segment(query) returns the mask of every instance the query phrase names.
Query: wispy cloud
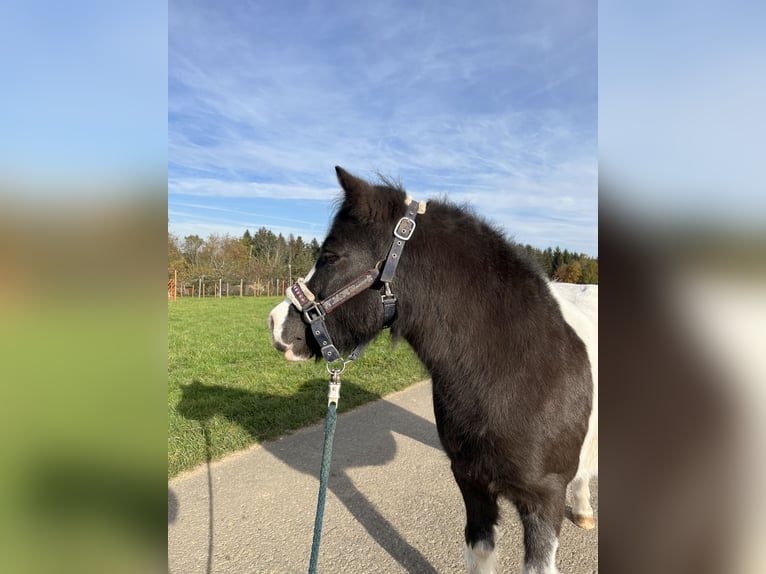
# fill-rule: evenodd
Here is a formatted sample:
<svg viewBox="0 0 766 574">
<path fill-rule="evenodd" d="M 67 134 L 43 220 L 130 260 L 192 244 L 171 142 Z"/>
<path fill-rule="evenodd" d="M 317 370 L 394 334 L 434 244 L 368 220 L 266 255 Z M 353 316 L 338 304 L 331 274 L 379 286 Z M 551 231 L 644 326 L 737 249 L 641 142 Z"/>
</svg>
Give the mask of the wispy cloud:
<svg viewBox="0 0 766 574">
<path fill-rule="evenodd" d="M 241 181 L 229 181 L 212 177 L 202 178 L 186 177 L 188 178 L 169 178 L 169 185 L 176 195 L 213 197 L 224 198 L 230 197 L 249 198 L 273 198 L 285 200 L 303 199 L 325 201 L 337 193 L 337 188 L 322 188 L 306 186 L 299 186 L 282 183 L 264 183 Z"/>
<path fill-rule="evenodd" d="M 290 214 L 290 200 L 308 200 L 323 205 L 314 212 L 322 215 L 337 192 L 332 166 L 339 164 L 364 177 L 379 171 L 397 177 L 418 196 L 439 195 L 471 203 L 510 231 L 543 228 L 537 233 L 515 232 L 518 241 L 568 246 L 575 241 L 590 253 L 596 253 L 596 13 L 592 1 L 550 5 L 546 3 L 494 3 L 470 8 L 459 2 L 442 2 L 416 9 L 407 4 L 341 2 L 332 12 L 322 11 L 311 2 L 287 6 L 255 2 L 233 10 L 223 3 L 170 3 L 169 203 L 184 197 L 235 198 L 284 199 L 283 213 Z"/>
</svg>

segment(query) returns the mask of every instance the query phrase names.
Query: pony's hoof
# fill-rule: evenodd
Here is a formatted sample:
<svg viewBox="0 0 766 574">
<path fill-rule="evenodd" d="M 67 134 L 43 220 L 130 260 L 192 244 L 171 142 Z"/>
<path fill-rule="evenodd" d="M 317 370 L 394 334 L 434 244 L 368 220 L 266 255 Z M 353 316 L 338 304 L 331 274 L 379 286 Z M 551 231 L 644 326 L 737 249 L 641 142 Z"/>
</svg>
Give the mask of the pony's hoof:
<svg viewBox="0 0 766 574">
<path fill-rule="evenodd" d="M 572 518 L 574 524 L 581 528 L 588 530 L 595 528 L 595 520 L 593 515 L 584 515 L 574 514 Z"/>
</svg>

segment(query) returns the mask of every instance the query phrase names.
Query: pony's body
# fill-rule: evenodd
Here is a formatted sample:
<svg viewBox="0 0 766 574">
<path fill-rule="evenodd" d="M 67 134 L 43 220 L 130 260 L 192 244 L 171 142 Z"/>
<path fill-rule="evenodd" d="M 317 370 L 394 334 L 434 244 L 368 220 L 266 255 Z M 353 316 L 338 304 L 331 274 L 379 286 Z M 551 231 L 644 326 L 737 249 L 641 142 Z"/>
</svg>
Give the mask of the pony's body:
<svg viewBox="0 0 766 574">
<path fill-rule="evenodd" d="M 443 202 L 429 202 L 426 213 L 417 218 L 417 229 L 408 242 L 391 285 L 399 301 L 391 332 L 408 341 L 431 374 L 437 429 L 465 503 L 467 516 L 465 534 L 470 572 L 493 572 L 494 554 L 494 527 L 498 519 L 497 496 L 504 496 L 515 503 L 525 529 L 525 572 L 555 572 L 555 553 L 564 512 L 566 485 L 573 480 L 575 522 L 592 527 L 592 511 L 587 499 L 588 477 L 594 472 L 597 411 L 592 408 L 594 389 L 588 350 L 595 353 L 595 327 L 572 301 L 577 294 L 551 285 L 525 253 L 490 226 L 465 210 Z M 393 227 L 404 214 L 404 191 L 393 186 L 372 186 L 338 169 L 338 178 L 346 193 L 307 285 L 322 299 L 383 258 L 391 241 Z M 325 319 L 336 345 L 344 352 L 380 333 L 383 321 L 379 293 L 372 288 L 345 303 Z M 275 345 L 290 358 L 309 358 L 319 351 L 299 314 L 284 304 L 273 311 L 271 319 Z M 589 350 L 573 327 L 584 333 Z"/>
</svg>

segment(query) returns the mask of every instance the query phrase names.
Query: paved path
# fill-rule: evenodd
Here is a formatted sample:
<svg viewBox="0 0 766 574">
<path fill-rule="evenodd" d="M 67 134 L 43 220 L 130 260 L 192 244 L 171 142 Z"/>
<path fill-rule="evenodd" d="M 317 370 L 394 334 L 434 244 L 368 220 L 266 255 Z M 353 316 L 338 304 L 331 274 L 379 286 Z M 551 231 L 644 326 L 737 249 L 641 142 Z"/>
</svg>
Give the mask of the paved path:
<svg viewBox="0 0 766 574">
<path fill-rule="evenodd" d="M 337 574 L 398 573 L 463 573 L 463 541 L 464 513 L 461 497 L 439 444 L 433 419 L 429 381 L 338 416 L 318 571 Z M 321 423 L 180 475 L 169 482 L 168 527 L 168 561 L 170 574 L 306 573 L 308 567 L 324 429 Z M 557 565 L 563 574 L 590 574 L 597 571 L 598 529 L 584 532 L 567 520 L 563 526 Z M 520 524 L 512 506 L 503 505 L 498 546 L 498 572 L 521 572 L 522 553 Z M 595 480 L 593 486 L 594 508 L 597 512 L 598 487 Z"/>
</svg>

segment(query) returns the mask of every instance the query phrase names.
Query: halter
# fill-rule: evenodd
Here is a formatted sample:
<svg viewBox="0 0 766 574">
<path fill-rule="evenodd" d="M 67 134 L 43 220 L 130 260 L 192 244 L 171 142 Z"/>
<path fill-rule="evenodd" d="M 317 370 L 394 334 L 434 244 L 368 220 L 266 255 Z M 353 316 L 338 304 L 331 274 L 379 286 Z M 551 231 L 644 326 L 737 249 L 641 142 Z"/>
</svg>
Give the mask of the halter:
<svg viewBox="0 0 766 574">
<path fill-rule="evenodd" d="M 380 271 L 381 262 L 366 271 L 360 276 L 321 301 L 317 301 L 315 296 L 301 278 L 287 291 L 287 297 L 302 315 L 304 320 L 309 326 L 313 335 L 330 370 L 329 364 L 339 360 L 343 362 L 342 372 L 347 364 L 357 359 L 369 343 L 362 343 L 355 348 L 348 359 L 344 359 L 333 343 L 325 322 L 325 316 L 352 298 L 379 282 L 383 284 L 381 299 L 384 311 L 383 329 L 391 326 L 396 314 L 397 299 L 390 286 L 406 243 L 411 237 L 416 227 L 415 216 L 426 212 L 426 201 L 415 202 L 408 195 L 405 202 L 407 209 L 405 216 L 398 221 L 393 231 L 393 239 Z"/>
</svg>

